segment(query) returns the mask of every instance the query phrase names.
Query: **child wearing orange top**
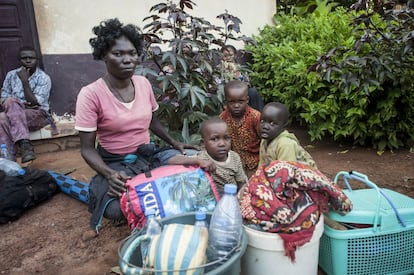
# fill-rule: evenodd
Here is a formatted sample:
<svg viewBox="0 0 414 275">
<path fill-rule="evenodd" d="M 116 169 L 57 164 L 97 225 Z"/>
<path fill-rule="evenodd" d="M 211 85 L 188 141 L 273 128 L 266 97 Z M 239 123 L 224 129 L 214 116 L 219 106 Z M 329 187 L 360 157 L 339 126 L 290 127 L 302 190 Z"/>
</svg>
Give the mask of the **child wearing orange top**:
<svg viewBox="0 0 414 275">
<path fill-rule="evenodd" d="M 249 106 L 248 86 L 243 82 L 239 80 L 234 80 L 229 82 L 225 85 L 224 90 L 226 103 L 225 110 L 220 114 L 220 118 L 224 120 L 227 124 L 229 129 L 232 141 L 232 149 L 240 155 L 247 176 L 250 177 L 256 170 L 259 160 L 260 136 L 259 130 L 260 124 L 260 112 Z"/>
</svg>

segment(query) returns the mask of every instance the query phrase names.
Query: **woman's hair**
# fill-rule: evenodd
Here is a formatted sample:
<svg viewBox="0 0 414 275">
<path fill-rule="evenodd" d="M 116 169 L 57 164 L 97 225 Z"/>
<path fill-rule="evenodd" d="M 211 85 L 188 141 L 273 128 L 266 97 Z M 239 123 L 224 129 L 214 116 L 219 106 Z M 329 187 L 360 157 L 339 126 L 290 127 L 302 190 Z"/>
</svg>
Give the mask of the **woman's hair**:
<svg viewBox="0 0 414 275">
<path fill-rule="evenodd" d="M 93 27 L 92 31 L 97 36 L 90 39 L 89 42 L 93 49 L 93 53 L 92 54 L 95 60 L 101 60 L 110 49 L 115 45 L 115 41 L 121 37 L 124 36 L 133 44 L 137 51 L 138 55 L 141 55 L 143 47 L 143 36 L 141 31 L 139 27 L 132 24 L 124 25 L 116 18 L 103 21 L 97 26 Z"/>
</svg>

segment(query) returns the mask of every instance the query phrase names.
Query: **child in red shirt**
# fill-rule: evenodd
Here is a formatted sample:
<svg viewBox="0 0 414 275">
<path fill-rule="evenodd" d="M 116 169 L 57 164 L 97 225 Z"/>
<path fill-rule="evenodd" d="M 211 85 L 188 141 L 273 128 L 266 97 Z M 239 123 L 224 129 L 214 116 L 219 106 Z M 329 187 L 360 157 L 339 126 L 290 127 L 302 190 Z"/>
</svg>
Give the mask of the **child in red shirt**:
<svg viewBox="0 0 414 275">
<path fill-rule="evenodd" d="M 256 110 L 248 105 L 249 98 L 248 93 L 248 86 L 243 82 L 239 80 L 234 80 L 227 83 L 224 88 L 226 104 L 225 110 L 220 114 L 220 118 L 224 120 L 227 124 L 229 129 L 232 141 L 232 149 L 240 155 L 246 174 L 250 177 L 256 170 L 259 160 L 260 134 L 259 135 L 260 119 L 260 112 Z"/>
</svg>

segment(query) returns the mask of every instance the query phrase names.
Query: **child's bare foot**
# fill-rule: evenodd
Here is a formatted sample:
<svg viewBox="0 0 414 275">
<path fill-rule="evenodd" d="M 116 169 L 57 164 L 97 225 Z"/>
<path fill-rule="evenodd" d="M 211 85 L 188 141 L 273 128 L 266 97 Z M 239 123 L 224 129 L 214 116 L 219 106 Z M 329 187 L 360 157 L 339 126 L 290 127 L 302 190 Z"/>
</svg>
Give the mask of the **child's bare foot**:
<svg viewBox="0 0 414 275">
<path fill-rule="evenodd" d="M 87 231 L 82 234 L 82 241 L 88 241 L 98 236 L 98 234 L 93 230 L 91 229 Z"/>
<path fill-rule="evenodd" d="M 89 229 L 91 230 L 88 230 L 82 234 L 81 238 L 77 241 L 76 246 L 79 248 L 84 248 L 88 245 L 86 243 L 94 238 L 98 236 L 98 233 L 97 235 L 96 231 Z"/>
</svg>

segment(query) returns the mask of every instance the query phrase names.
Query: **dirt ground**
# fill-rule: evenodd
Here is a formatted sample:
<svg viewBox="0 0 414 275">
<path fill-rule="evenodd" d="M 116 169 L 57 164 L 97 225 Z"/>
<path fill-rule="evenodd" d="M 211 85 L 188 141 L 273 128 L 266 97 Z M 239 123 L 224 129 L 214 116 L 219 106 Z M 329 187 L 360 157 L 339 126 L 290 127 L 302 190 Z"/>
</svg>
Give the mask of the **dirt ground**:
<svg viewBox="0 0 414 275">
<path fill-rule="evenodd" d="M 129 235 L 129 231 L 126 226 L 116 227 L 111 226 L 108 221 L 104 221 L 104 226 L 98 238 L 93 239 L 81 247 L 78 242 L 81 236 L 88 228 L 89 214 L 85 204 L 59 192 L 50 200 L 28 211 L 18 221 L 0 226 L 0 274 L 111 274 L 111 268 L 118 265 L 118 250 L 119 242 Z M 372 181 L 381 187 L 388 188 L 407 195 L 414 198 L 414 153 L 410 153 L 408 149 L 397 150 L 393 152 L 385 152 L 380 156 L 374 149 L 343 146 L 328 141 L 310 142 L 304 131 L 300 129 L 293 129 L 303 144 L 313 156 L 321 171 L 332 178 L 340 171 L 347 171 L 354 170 L 365 174 Z M 67 168 L 77 169 L 70 176 L 78 180 L 87 182 L 94 173 L 81 158 L 79 149 L 72 149 L 55 153 L 47 153 L 39 154 L 32 166 L 42 169 L 60 171 Z"/>
</svg>

